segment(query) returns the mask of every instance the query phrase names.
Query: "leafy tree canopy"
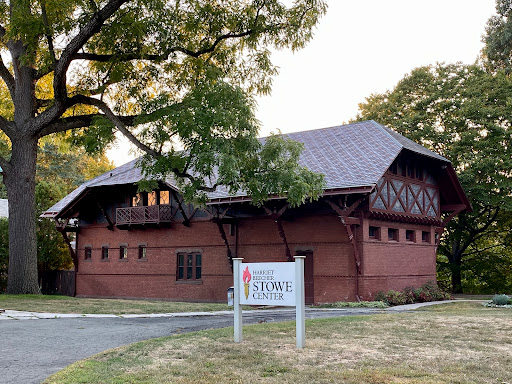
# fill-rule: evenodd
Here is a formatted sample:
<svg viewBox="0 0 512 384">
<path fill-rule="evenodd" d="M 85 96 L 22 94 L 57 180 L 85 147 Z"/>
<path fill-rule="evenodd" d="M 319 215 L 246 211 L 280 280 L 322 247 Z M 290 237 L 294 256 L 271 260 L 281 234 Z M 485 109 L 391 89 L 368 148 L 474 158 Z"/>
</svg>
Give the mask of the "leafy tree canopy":
<svg viewBox="0 0 512 384">
<path fill-rule="evenodd" d="M 9 216 L 10 250 L 9 292 L 36 293 L 37 287 L 35 277 L 35 227 L 26 220 L 35 215 L 35 175 L 38 139 L 55 133 L 70 132 L 72 142 L 82 145 L 90 152 L 99 153 L 114 140 L 116 130 L 121 132 L 141 151 L 157 161 L 146 159 L 144 166 L 148 176 L 173 174 L 189 199 L 204 200 L 204 194 L 221 183 L 231 190 L 242 190 L 254 197 L 255 203 L 261 203 L 268 192 L 287 195 L 291 205 L 297 205 L 309 198 L 317 198 L 322 191 L 323 179 L 296 164 L 298 144 L 275 137 L 262 144 L 257 139 L 258 123 L 254 116 L 254 95 L 268 93 L 276 70 L 270 61 L 271 49 L 300 49 L 312 38 L 314 26 L 326 11 L 324 0 L 295 0 L 287 5 L 275 0 L 11 0 L 0 2 L 0 75 L 5 86 L 0 91 L 0 129 L 5 135 L 0 146 L 8 152 L 0 161 L 9 198 L 19 203 Z M 268 187 L 259 181 L 264 179 L 272 184 Z"/>
<path fill-rule="evenodd" d="M 501 217 L 512 210 L 512 133 L 510 116 L 512 116 L 512 80 L 501 70 L 491 75 L 478 65 L 448 64 L 437 65 L 417 68 L 399 82 L 393 90 L 380 94 L 373 94 L 361 104 L 358 119 L 374 119 L 395 129 L 400 133 L 442 155 L 451 161 L 472 204 L 474 212 L 461 214 L 449 224 L 438 250 L 440 254 L 447 257 L 455 291 L 461 289 L 461 271 L 466 264 L 466 259 L 481 257 L 484 249 L 488 253 L 496 250 L 504 244 L 503 239 L 511 229 Z"/>
<path fill-rule="evenodd" d="M 483 50 L 484 58 L 489 68 L 493 70 L 503 69 L 508 73 L 512 73 L 512 0 L 496 0 L 496 7 L 497 15 L 491 17 L 488 21 L 486 28 L 486 33 L 483 39 L 485 46 Z"/>
</svg>

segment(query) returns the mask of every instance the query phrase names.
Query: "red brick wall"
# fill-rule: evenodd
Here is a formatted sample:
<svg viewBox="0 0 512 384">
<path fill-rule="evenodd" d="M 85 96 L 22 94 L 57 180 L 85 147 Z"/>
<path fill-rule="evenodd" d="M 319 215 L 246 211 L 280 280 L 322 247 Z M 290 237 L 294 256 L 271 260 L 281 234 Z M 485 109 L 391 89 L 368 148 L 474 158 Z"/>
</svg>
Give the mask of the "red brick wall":
<svg viewBox="0 0 512 384">
<path fill-rule="evenodd" d="M 110 231 L 103 227 L 88 227 L 81 230 L 78 240 L 79 272 L 77 278 L 77 294 L 82 296 L 145 297 L 203 301 L 226 301 L 226 289 L 232 285 L 232 273 L 227 257 L 227 251 L 216 225 L 210 222 L 193 222 L 189 228 L 177 223 L 170 228 Z M 359 278 L 361 297 L 371 299 L 379 290 L 400 289 L 406 286 L 418 286 L 429 280 L 435 280 L 435 245 L 421 243 L 421 231 L 430 231 L 434 240 L 433 228 L 429 227 L 371 221 L 365 219 L 362 226 L 354 232 L 362 262 L 362 274 Z M 307 251 L 313 251 L 314 288 L 315 302 L 347 301 L 355 299 L 355 265 L 352 248 L 340 219 L 335 214 L 297 218 L 294 222 L 283 221 L 283 226 L 292 255 Z M 238 234 L 238 257 L 243 257 L 245 262 L 286 261 L 285 248 L 275 222 L 268 218 L 240 219 Z M 198 251 L 202 252 L 202 282 L 186 283 L 176 281 L 177 251 Z M 380 226 L 383 235 L 381 241 L 368 239 L 368 225 Z M 399 229 L 399 242 L 387 241 L 387 226 Z M 138 260 L 138 243 L 147 243 L 147 261 Z M 119 244 L 128 244 L 128 260 L 119 261 Z M 405 241 L 405 229 L 415 229 L 417 242 L 411 243 Z M 110 247 L 109 261 L 101 261 L 101 248 L 104 244 Z M 93 247 L 91 261 L 84 261 L 84 248 L 87 244 Z M 233 254 L 235 249 L 235 237 L 231 235 L 227 224 L 225 229 Z"/>
</svg>

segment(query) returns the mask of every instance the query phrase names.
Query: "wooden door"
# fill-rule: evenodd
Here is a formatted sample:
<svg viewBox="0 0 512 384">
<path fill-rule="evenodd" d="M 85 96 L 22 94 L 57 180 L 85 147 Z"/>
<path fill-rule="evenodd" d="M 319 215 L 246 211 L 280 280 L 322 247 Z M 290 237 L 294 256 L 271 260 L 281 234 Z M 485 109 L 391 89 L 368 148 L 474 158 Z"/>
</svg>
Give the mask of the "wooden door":
<svg viewBox="0 0 512 384">
<path fill-rule="evenodd" d="M 306 256 L 304 268 L 305 272 L 304 280 L 305 284 L 305 304 L 314 304 L 314 272 L 313 251 L 308 251 L 306 252 L 298 252 L 298 254 Z"/>
</svg>

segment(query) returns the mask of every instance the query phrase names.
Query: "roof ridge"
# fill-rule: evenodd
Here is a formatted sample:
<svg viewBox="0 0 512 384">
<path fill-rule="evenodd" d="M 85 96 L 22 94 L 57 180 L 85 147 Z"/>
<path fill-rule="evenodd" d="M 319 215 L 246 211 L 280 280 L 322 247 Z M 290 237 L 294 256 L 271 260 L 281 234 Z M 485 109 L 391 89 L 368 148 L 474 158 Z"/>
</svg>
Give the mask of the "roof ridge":
<svg viewBox="0 0 512 384">
<path fill-rule="evenodd" d="M 121 171 L 119 171 L 114 174 L 112 174 L 112 172 L 128 165 L 140 159 L 140 157 L 137 158 L 130 161 L 101 174 L 92 179 L 89 180 L 84 183 L 88 187 L 98 182 L 108 178 L 118 176 L 131 171 L 133 168 L 133 166 Z M 106 175 L 110 173 L 110 174 L 111 175 L 107 176 Z M 101 177 L 106 176 L 103 178 Z"/>
<path fill-rule="evenodd" d="M 280 134 L 284 136 L 290 135 L 306 133 L 311 132 L 315 132 L 337 128 L 347 127 L 364 123 L 372 121 L 376 123 L 374 120 L 365 120 L 363 121 L 358 121 L 346 124 L 336 125 L 320 128 L 306 129 L 304 130 L 285 133 L 280 132 L 282 133 Z M 260 137 L 260 139 L 264 139 L 269 137 L 271 135 L 267 135 L 267 136 Z"/>
</svg>

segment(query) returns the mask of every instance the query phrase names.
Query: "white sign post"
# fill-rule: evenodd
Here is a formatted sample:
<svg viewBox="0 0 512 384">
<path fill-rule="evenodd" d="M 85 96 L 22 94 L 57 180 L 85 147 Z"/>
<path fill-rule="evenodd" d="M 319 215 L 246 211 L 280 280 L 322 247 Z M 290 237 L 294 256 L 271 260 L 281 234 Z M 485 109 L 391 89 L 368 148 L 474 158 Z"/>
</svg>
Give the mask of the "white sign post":
<svg viewBox="0 0 512 384">
<path fill-rule="evenodd" d="M 233 258 L 234 289 L 234 341 L 237 343 L 241 342 L 243 337 L 242 330 L 242 310 L 240 302 L 241 293 L 240 292 L 240 286 L 238 282 L 240 281 L 240 268 L 241 262 L 244 258 Z"/>
<path fill-rule="evenodd" d="M 241 305 L 257 305 L 296 306 L 296 328 L 297 348 L 305 348 L 305 304 L 304 281 L 304 262 L 305 256 L 295 256 L 295 262 L 251 263 L 241 263 L 242 258 L 233 258 L 234 286 L 234 339 L 236 343 L 242 341 L 242 316 Z"/>
<path fill-rule="evenodd" d="M 297 277 L 297 281 L 299 282 L 296 287 L 296 347 L 301 349 L 305 347 L 305 297 L 304 274 L 304 263 L 306 256 L 295 256 L 295 273 Z"/>
</svg>

